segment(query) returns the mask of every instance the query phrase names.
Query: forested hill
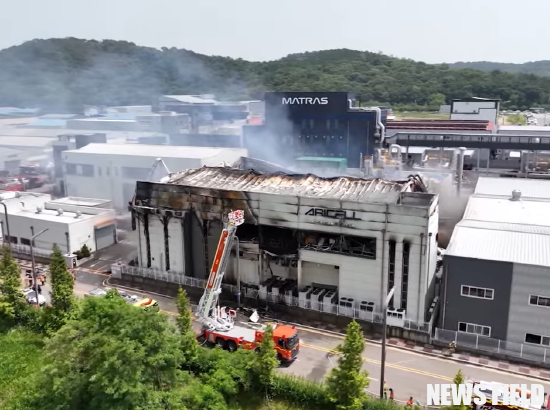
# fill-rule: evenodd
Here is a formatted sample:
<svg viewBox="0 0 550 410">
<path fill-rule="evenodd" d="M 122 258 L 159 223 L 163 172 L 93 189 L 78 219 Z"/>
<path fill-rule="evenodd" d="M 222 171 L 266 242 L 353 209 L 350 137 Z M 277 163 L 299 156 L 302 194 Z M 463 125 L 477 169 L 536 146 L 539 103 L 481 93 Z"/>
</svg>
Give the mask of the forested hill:
<svg viewBox="0 0 550 410">
<path fill-rule="evenodd" d="M 474 62 L 460 62 L 449 64 L 449 67 L 455 69 L 469 69 L 480 70 L 490 72 L 496 70 L 511 73 L 515 73 L 532 74 L 540 76 L 550 76 L 550 60 L 542 60 L 540 61 L 528 62 L 523 64 L 505 63 L 500 63 L 484 61 Z"/>
<path fill-rule="evenodd" d="M 101 105 L 150 104 L 160 95 L 212 93 L 221 98 L 234 99 L 259 98 L 263 91 L 350 91 L 358 94 L 363 102 L 389 103 L 393 105 L 415 104 L 436 106 L 451 99 L 474 96 L 502 98 L 508 107 L 529 107 L 546 103 L 550 95 L 550 79 L 527 74 L 515 74 L 451 69 L 446 65 L 434 65 L 373 53 L 343 49 L 293 54 L 276 61 L 266 62 L 250 62 L 239 59 L 202 55 L 190 51 L 172 48 L 153 49 L 122 41 L 98 41 L 67 38 L 63 39 L 35 40 L 0 51 L 0 106 L 39 107 L 49 110 L 74 109 L 84 104 Z"/>
</svg>

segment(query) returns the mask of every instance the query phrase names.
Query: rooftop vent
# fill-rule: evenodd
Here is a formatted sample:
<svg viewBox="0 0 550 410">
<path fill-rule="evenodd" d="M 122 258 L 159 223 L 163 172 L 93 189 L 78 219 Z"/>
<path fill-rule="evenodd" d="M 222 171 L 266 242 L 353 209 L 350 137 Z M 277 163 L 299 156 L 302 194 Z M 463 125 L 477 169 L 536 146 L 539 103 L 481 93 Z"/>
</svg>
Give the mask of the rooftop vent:
<svg viewBox="0 0 550 410">
<path fill-rule="evenodd" d="M 512 193 L 512 198 L 511 196 L 510 200 L 515 201 L 519 201 L 521 198 L 521 191 L 519 190 L 513 190 Z"/>
<path fill-rule="evenodd" d="M 57 211 L 57 215 L 60 216 L 64 215 L 63 214 L 63 210 L 62 209 L 58 209 Z"/>
<path fill-rule="evenodd" d="M 43 207 L 37 206 L 36 209 L 36 213 L 39 214 L 41 213 L 43 209 L 41 208 Z"/>
<path fill-rule="evenodd" d="M 76 211 L 76 214 L 75 219 L 77 219 L 81 217 L 82 215 L 81 211 Z"/>
</svg>

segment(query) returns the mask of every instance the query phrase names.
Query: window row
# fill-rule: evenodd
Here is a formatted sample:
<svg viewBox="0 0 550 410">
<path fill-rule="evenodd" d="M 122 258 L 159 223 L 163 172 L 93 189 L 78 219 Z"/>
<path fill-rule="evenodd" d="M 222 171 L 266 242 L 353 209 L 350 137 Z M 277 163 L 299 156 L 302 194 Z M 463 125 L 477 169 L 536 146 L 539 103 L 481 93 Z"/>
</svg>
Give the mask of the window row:
<svg viewBox="0 0 550 410">
<path fill-rule="evenodd" d="M 491 327 L 487 326 L 469 323 L 463 322 L 459 322 L 458 325 L 458 331 L 464 333 L 476 334 L 477 335 L 486 337 L 490 337 L 491 335 Z"/>
<path fill-rule="evenodd" d="M 338 119 L 330 120 L 332 119 L 322 120 L 306 119 L 302 119 L 301 128 L 304 129 L 313 129 L 317 127 L 322 124 L 323 125 L 325 125 L 327 130 L 334 129 L 338 129 L 340 128 L 340 124 Z M 322 123 L 324 122 L 325 124 Z"/>
<path fill-rule="evenodd" d="M 541 345 L 543 346 L 550 347 L 550 336 L 546 336 L 527 333 L 526 332 L 525 339 L 525 343 L 532 344 Z"/>
<path fill-rule="evenodd" d="M 461 285 L 461 296 L 477 298 L 492 300 L 494 299 L 494 289 L 476 287 L 465 285 Z M 550 296 L 529 295 L 529 305 L 534 306 L 546 307 L 550 307 Z"/>
<path fill-rule="evenodd" d="M 549 307 L 550 307 L 550 297 L 541 296 L 537 295 L 530 295 L 529 300 L 529 304 L 534 306 Z"/>
<path fill-rule="evenodd" d="M 467 297 L 478 298 L 492 300 L 494 299 L 494 289 L 484 288 L 462 285 L 461 290 L 461 295 Z"/>
<path fill-rule="evenodd" d="M 101 167 L 88 164 L 71 164 L 67 163 L 65 166 L 65 171 L 67 175 L 82 176 L 86 177 L 105 176 L 110 177 L 110 167 Z M 126 179 L 143 180 L 147 180 L 151 171 L 149 168 L 131 167 L 121 167 L 121 177 Z M 113 166 L 113 176 L 118 177 L 118 168 Z"/>
<path fill-rule="evenodd" d="M 11 237 L 6 235 L 4 239 L 6 241 L 8 241 L 13 244 L 19 244 L 29 246 L 31 245 L 31 243 L 30 239 L 26 238 L 20 238 L 12 236 Z"/>
</svg>

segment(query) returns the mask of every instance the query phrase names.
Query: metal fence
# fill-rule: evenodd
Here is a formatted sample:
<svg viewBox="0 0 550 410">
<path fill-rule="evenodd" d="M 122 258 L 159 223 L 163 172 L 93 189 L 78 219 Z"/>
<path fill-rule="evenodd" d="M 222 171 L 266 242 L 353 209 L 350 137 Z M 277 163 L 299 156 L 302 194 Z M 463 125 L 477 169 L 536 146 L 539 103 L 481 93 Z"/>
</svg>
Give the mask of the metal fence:
<svg viewBox="0 0 550 410">
<path fill-rule="evenodd" d="M 348 317 L 373 323 L 382 323 L 383 315 L 380 313 L 341 306 L 337 304 L 331 304 L 313 301 L 309 299 L 302 299 L 298 297 L 290 296 L 273 292 L 262 292 L 256 289 L 247 288 L 243 286 L 240 291 L 241 295 L 247 298 L 254 299 L 268 303 L 281 304 L 335 315 Z M 137 267 L 118 265 L 113 265 L 111 270 L 113 274 L 120 273 L 126 274 L 198 288 L 204 288 L 207 282 L 204 280 L 183 275 L 182 273 Z M 430 323 L 417 323 L 405 318 L 403 328 L 410 330 L 430 333 Z M 237 286 L 229 284 L 222 284 L 222 289 L 228 293 L 236 296 L 239 292 Z"/>
<path fill-rule="evenodd" d="M 25 245 L 13 244 L 11 246 L 11 250 L 13 254 L 27 255 L 31 255 L 30 246 Z M 49 259 L 54 250 L 50 250 L 33 247 L 33 250 L 35 257 L 40 257 Z M 8 246 L 7 242 L 5 245 Z"/>
<path fill-rule="evenodd" d="M 467 333 L 436 328 L 435 331 L 434 339 L 440 342 L 447 343 L 455 342 L 458 347 L 462 346 L 472 348 L 477 350 L 501 354 L 509 356 L 518 357 L 531 361 L 548 363 L 550 360 L 550 349 L 540 346 L 511 342 L 482 336 L 474 334 Z"/>
</svg>

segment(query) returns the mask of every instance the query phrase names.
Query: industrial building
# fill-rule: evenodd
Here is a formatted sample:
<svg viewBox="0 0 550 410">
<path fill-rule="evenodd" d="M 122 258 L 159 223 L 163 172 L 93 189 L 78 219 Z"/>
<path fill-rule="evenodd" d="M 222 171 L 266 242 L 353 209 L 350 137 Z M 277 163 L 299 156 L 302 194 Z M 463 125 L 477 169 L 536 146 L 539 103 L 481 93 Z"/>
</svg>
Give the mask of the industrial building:
<svg viewBox="0 0 550 410">
<path fill-rule="evenodd" d="M 415 177 L 400 181 L 344 177 L 322 178 L 311 175 L 296 175 L 277 172 L 272 174 L 231 167 L 203 167 L 173 174 L 166 183 L 138 182 L 131 210 L 139 238 L 139 264 L 142 268 L 205 279 L 212 263 L 221 232 L 223 218 L 230 210 L 243 209 L 246 222 L 238 228 L 239 250 L 238 268 L 234 268 L 235 259 L 228 266 L 226 281 L 235 284 L 238 269 L 241 283 L 250 288 L 271 291 L 276 288 L 295 299 L 325 302 L 328 313 L 339 304 L 366 313 L 380 312 L 381 303 L 389 289 L 396 288 L 390 307 L 394 326 L 402 326 L 405 320 L 423 324 L 433 298 L 433 279 L 436 266 L 438 222 L 438 196 L 427 193 L 421 180 Z"/>
<path fill-rule="evenodd" d="M 158 180 L 167 175 L 168 171 L 178 171 L 200 167 L 205 165 L 214 166 L 225 162 L 232 163 L 247 154 L 246 149 L 236 148 L 217 148 L 177 147 L 157 145 L 131 144 L 90 144 L 80 149 L 64 151 L 63 156 L 65 176 L 64 183 L 67 195 L 78 197 L 91 197 L 112 200 L 114 208 L 118 210 L 127 210 L 129 201 L 133 198 L 135 191 L 135 182 L 141 180 L 149 180 L 152 168 L 160 157 L 168 169 Z"/>
<path fill-rule="evenodd" d="M 522 350 L 525 355 L 532 346 L 550 346 L 550 212 L 550 181 L 518 178 L 496 178 L 480 177 L 474 193 L 470 198 L 462 220 L 456 227 L 444 256 L 442 285 L 440 294 L 442 302 L 437 337 L 457 340 L 458 344 L 496 348 L 501 340 L 509 343 L 500 347 L 510 349 L 516 342 L 517 353 Z"/>
<path fill-rule="evenodd" d="M 2 236 L 5 242 L 9 240 L 19 253 L 29 253 L 27 249 L 30 245 L 30 238 L 46 228 L 48 230 L 35 239 L 35 248 L 46 251 L 51 250 L 54 244 L 58 245 L 63 252 L 72 254 L 86 245 L 92 251 L 100 250 L 116 243 L 116 223 L 114 210 L 110 209 L 110 204 L 106 201 L 83 198 L 64 198 L 57 200 L 51 200 L 49 195 L 14 193 L 11 197 L 7 194 L 3 195 L 3 201 L 7 206 L 7 224 L 6 213 L 0 213 L 0 221 L 2 229 Z"/>
<path fill-rule="evenodd" d="M 324 159 L 337 159 L 345 162 L 343 168 L 361 168 L 361 158 L 375 155 L 375 150 L 384 137 L 386 112 L 376 107 L 370 109 L 358 107 L 353 94 L 342 92 L 293 92 L 283 93 L 267 92 L 265 96 L 265 122 L 260 125 L 246 125 L 243 129 L 244 145 L 248 150 L 251 157 L 262 159 L 290 167 L 294 166 L 297 158 L 306 157 Z"/>
<path fill-rule="evenodd" d="M 463 99 L 454 99 L 451 104 L 451 113 L 450 120 L 467 121 L 475 120 L 488 121 L 495 125 L 494 132 L 497 132 L 498 122 L 498 118 L 500 110 L 500 105 L 501 101 L 498 99 L 488 99 L 476 97 Z"/>
</svg>

